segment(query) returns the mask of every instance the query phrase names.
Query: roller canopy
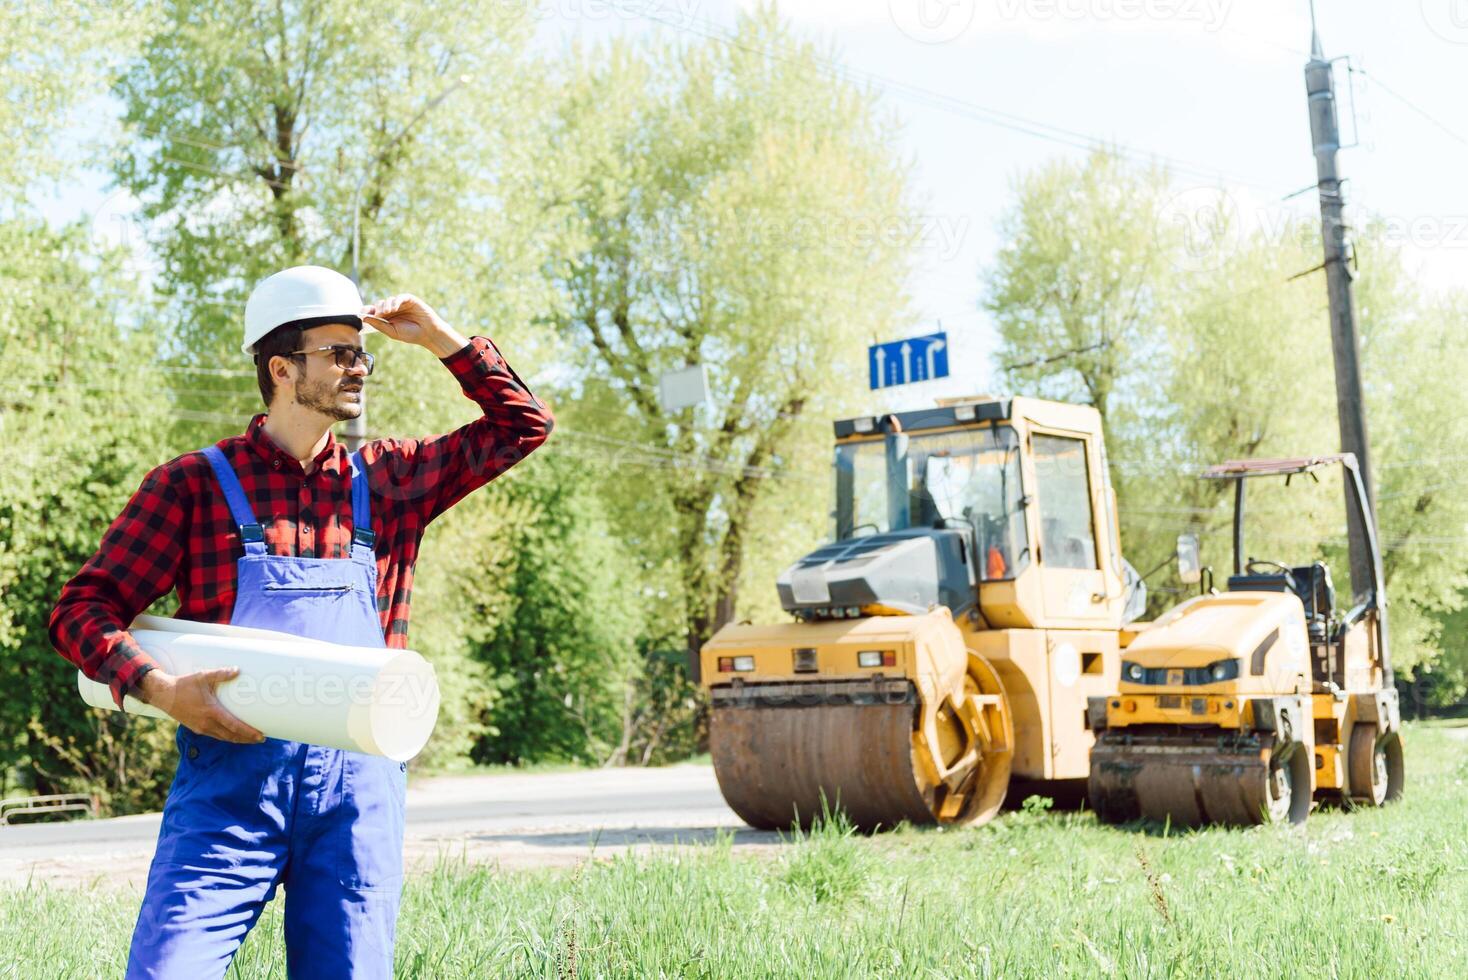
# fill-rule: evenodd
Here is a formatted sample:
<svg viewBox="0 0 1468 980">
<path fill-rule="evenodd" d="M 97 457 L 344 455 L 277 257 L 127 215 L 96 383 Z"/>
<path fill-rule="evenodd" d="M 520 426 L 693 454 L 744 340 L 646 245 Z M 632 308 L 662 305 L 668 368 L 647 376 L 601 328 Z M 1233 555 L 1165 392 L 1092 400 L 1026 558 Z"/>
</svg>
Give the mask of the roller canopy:
<svg viewBox="0 0 1468 980">
<path fill-rule="evenodd" d="M 1208 479 L 1234 479 L 1243 477 L 1289 475 L 1307 472 L 1316 469 L 1343 464 L 1352 469 L 1356 469 L 1357 463 L 1354 454 L 1345 453 L 1320 456 L 1264 459 L 1233 460 L 1210 466 L 1202 473 L 1202 477 Z"/>
</svg>

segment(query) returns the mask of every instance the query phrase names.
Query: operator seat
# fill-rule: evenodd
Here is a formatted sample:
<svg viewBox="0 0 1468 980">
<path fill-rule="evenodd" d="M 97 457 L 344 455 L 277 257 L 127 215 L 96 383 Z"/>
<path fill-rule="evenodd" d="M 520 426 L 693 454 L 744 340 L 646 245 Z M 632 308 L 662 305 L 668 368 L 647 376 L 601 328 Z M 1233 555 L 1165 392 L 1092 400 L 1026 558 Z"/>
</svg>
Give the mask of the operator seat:
<svg viewBox="0 0 1468 980">
<path fill-rule="evenodd" d="M 1291 577 L 1280 572 L 1267 574 L 1245 574 L 1231 575 L 1227 581 L 1228 591 L 1251 591 L 1292 592 L 1296 591 Z"/>
<path fill-rule="evenodd" d="M 1330 621 L 1334 612 L 1335 592 L 1329 569 L 1323 562 L 1316 562 L 1308 566 L 1292 568 L 1290 573 L 1296 584 L 1296 592 L 1304 605 L 1309 638 L 1312 645 L 1325 644 L 1328 638 Z"/>
</svg>

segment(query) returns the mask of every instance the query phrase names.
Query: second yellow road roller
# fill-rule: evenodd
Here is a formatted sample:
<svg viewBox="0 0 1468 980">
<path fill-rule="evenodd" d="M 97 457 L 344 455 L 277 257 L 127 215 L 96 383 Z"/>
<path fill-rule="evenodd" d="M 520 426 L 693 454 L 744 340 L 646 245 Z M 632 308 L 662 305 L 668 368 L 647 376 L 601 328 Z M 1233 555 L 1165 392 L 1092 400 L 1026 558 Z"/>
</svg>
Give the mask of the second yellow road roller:
<svg viewBox="0 0 1468 980">
<path fill-rule="evenodd" d="M 1138 635 L 1125 651 L 1117 694 L 1089 702 L 1090 719 L 1099 739 L 1091 754 L 1089 793 L 1092 806 L 1104 821 L 1144 818 L 1186 826 L 1205 823 L 1248 824 L 1304 821 L 1318 797 L 1377 807 L 1402 795 L 1404 771 L 1398 704 L 1389 653 L 1384 580 L 1374 522 L 1354 455 L 1341 454 L 1304 458 L 1234 461 L 1209 468 L 1203 477 L 1234 482 L 1234 571 L 1224 591 L 1213 590 L 1180 604 Z M 1245 557 L 1245 490 L 1249 481 L 1269 477 L 1310 477 L 1339 465 L 1345 476 L 1349 502 L 1362 521 L 1370 578 L 1348 610 L 1339 606 L 1329 566 L 1322 560 L 1300 565 Z"/>
</svg>

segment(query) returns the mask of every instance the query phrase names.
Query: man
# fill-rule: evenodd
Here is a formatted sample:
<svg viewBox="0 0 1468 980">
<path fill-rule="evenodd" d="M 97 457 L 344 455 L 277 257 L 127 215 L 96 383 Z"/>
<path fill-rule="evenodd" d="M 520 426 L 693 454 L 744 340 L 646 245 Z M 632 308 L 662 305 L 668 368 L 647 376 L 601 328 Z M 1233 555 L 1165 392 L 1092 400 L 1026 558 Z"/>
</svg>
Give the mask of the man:
<svg viewBox="0 0 1468 980">
<path fill-rule="evenodd" d="M 89 677 L 108 683 L 118 704 L 130 693 L 175 717 L 180 755 L 129 956 L 128 977 L 219 978 L 278 886 L 285 887 L 285 935 L 291 977 L 389 977 L 402 878 L 403 802 L 407 766 L 375 756 L 268 738 L 221 707 L 214 689 L 238 675 L 236 668 L 170 676 L 132 639 L 126 627 L 155 600 L 176 587 L 181 618 L 273 629 L 319 640 L 405 648 L 412 574 L 425 526 L 464 496 L 494 478 L 544 441 L 554 422 L 486 338 L 465 339 L 415 296 L 401 294 L 365 307 L 353 282 L 328 269 L 303 265 L 259 282 L 246 304 L 243 350 L 254 357 L 267 414 L 254 417 L 245 433 L 154 468 L 104 536 L 98 551 L 65 587 L 49 622 L 52 644 Z M 330 434 L 331 424 L 361 415 L 363 386 L 375 363 L 360 343 L 364 316 L 391 340 L 423 346 L 437 355 L 485 414 L 451 434 L 419 440 L 376 440 L 351 456 Z"/>
</svg>

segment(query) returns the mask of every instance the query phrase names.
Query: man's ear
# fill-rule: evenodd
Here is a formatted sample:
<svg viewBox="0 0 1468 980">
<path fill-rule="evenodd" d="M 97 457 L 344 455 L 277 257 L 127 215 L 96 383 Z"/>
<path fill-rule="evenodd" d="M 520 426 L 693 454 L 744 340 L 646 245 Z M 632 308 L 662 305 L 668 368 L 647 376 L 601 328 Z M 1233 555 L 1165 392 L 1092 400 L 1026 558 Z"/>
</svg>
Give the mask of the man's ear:
<svg viewBox="0 0 1468 980">
<path fill-rule="evenodd" d="M 290 357 L 283 355 L 274 355 L 269 366 L 270 375 L 277 387 L 283 382 L 288 381 L 293 384 L 298 380 L 292 369 L 294 363 Z"/>
</svg>

